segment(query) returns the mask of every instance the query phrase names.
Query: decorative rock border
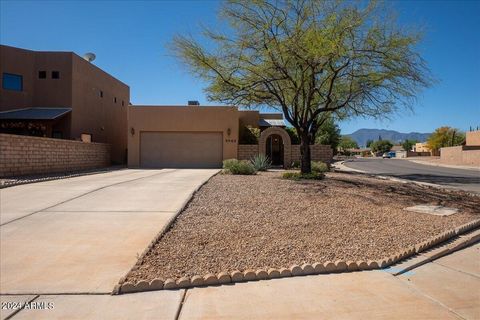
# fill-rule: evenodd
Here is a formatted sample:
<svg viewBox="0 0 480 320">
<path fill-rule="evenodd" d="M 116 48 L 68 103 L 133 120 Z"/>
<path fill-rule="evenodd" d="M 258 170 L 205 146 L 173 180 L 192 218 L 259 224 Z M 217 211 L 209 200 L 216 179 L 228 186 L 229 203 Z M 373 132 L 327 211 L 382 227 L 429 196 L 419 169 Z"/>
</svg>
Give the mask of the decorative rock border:
<svg viewBox="0 0 480 320">
<path fill-rule="evenodd" d="M 110 172 L 127 169 L 125 168 L 127 167 L 121 165 L 113 166 L 98 168 L 83 170 L 73 171 L 69 171 L 54 173 L 45 174 L 29 175 L 14 177 L 4 177 L 0 178 L 0 189 L 21 185 L 42 182 L 72 178 Z"/>
<path fill-rule="evenodd" d="M 242 272 L 237 270 L 230 273 L 224 272 L 216 274 L 208 274 L 204 276 L 182 277 L 178 279 L 155 279 L 149 282 L 143 280 L 136 283 L 125 282 L 125 278 L 121 279 L 115 288 L 113 294 L 126 293 L 166 289 L 180 289 L 241 282 L 263 280 L 297 276 L 362 271 L 367 270 L 384 269 L 398 262 L 428 250 L 434 247 L 440 243 L 454 238 L 470 231 L 480 226 L 480 218 L 448 231 L 442 233 L 416 245 L 403 249 L 391 256 L 381 259 L 373 261 L 346 261 L 338 260 L 334 262 L 328 261 L 324 263 L 304 264 L 302 266 L 294 265 L 289 268 L 283 268 L 277 269 L 271 268 L 267 270 L 261 269 L 256 270 L 248 269 Z M 440 256 L 460 248 L 480 239 L 480 233 L 462 243 L 458 243 L 457 239 L 446 248 L 443 248 L 441 252 L 434 252 L 425 255 L 423 263 L 430 261 Z M 178 214 L 164 227 L 164 229 L 157 237 L 147 249 L 137 263 L 133 270 L 141 264 L 141 260 L 152 246 L 169 228 Z M 407 270 L 404 270 L 395 274 L 398 274 Z M 416 262 L 415 266 L 420 265 Z"/>
</svg>

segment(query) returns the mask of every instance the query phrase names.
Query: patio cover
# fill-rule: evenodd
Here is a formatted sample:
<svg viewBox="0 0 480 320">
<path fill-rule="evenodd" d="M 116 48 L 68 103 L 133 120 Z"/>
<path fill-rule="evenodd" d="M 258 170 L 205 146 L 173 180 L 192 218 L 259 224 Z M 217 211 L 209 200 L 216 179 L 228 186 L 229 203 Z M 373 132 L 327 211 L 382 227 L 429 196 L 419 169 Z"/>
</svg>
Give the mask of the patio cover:
<svg viewBox="0 0 480 320">
<path fill-rule="evenodd" d="M 71 112 L 73 110 L 70 108 L 26 108 L 22 109 L 18 109 L 0 112 L 0 120 L 55 120 Z"/>
</svg>

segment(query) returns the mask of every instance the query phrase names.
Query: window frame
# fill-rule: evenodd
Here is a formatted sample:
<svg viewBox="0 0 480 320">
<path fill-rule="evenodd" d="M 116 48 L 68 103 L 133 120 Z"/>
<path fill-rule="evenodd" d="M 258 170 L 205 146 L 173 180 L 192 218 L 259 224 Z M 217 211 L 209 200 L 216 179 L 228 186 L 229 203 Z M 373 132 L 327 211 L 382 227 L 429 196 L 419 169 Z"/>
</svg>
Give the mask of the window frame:
<svg viewBox="0 0 480 320">
<path fill-rule="evenodd" d="M 15 74 L 7 72 L 3 72 L 2 75 L 2 89 L 7 90 L 19 92 L 22 92 L 23 90 L 23 75 Z M 19 89 L 14 88 L 5 86 L 5 78 L 6 74 L 8 76 L 18 77 L 19 80 L 20 78 L 20 85 Z"/>
</svg>

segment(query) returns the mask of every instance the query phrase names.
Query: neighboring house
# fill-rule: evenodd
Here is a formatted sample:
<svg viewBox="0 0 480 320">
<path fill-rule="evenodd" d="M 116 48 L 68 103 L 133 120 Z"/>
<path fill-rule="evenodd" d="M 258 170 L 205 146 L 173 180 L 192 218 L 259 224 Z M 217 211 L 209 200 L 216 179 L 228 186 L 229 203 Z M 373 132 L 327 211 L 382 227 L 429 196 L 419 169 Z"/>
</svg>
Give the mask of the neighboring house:
<svg viewBox="0 0 480 320">
<path fill-rule="evenodd" d="M 5 133 L 67 139 L 80 140 L 83 134 L 94 142 L 102 142 L 111 144 L 111 158 L 114 163 L 125 163 L 127 144 L 127 110 L 130 99 L 130 90 L 128 86 L 79 56 L 72 52 L 44 52 L 27 50 L 0 45 L 0 73 L 1 77 L 0 112 L 0 133 Z"/>
<path fill-rule="evenodd" d="M 0 133 L 109 143 L 112 150 L 112 162 L 121 163 L 127 162 L 129 167 L 161 168 L 168 167 L 221 167 L 223 160 L 232 158 L 247 159 L 259 153 L 268 155 L 274 165 L 287 167 L 300 159 L 300 145 L 292 145 L 281 113 L 266 114 L 255 111 L 243 111 L 231 106 L 200 106 L 198 102 L 192 101 L 186 106 L 136 106 L 130 104 L 129 87 L 79 56 L 72 52 L 39 52 L 0 45 L 1 66 Z M 333 155 L 330 146 L 312 145 L 311 150 L 312 160 L 330 161 Z M 238 137 L 248 128 L 256 129 L 255 144 L 241 144 Z"/>
<path fill-rule="evenodd" d="M 431 150 L 428 146 L 427 142 L 418 142 L 420 143 L 416 143 L 413 147 L 413 151 L 416 152 L 431 152 Z"/>
</svg>

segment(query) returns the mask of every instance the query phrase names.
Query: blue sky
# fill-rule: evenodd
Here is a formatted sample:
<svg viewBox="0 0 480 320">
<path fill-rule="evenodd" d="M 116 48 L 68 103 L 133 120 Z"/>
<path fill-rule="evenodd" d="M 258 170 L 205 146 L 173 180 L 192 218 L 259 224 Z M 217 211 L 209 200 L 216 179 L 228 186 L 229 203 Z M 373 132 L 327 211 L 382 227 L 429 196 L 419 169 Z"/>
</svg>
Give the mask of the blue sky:
<svg viewBox="0 0 480 320">
<path fill-rule="evenodd" d="M 86 52 L 94 52 L 97 56 L 95 64 L 129 85 L 131 89 L 131 100 L 133 104 L 185 104 L 187 100 L 198 100 L 203 104 L 209 104 L 202 90 L 205 84 L 191 76 L 184 67 L 168 54 L 167 45 L 175 33 L 189 33 L 195 36 L 201 24 L 216 26 L 216 13 L 219 3 L 214 1 L 16 1 L 1 1 L 0 2 L 0 43 L 34 50 L 57 51 L 73 51 L 81 55 Z M 419 49 L 439 83 L 421 94 L 415 106 L 415 112 L 394 116 L 392 121 L 379 121 L 357 118 L 340 124 L 343 134 L 350 133 L 360 128 L 381 128 L 407 132 L 432 132 L 436 127 L 447 125 L 466 130 L 471 126 L 480 126 L 480 12 L 480 1 L 399 1 L 390 3 L 397 11 L 400 24 L 419 26 L 425 30 L 425 38 Z"/>
</svg>

